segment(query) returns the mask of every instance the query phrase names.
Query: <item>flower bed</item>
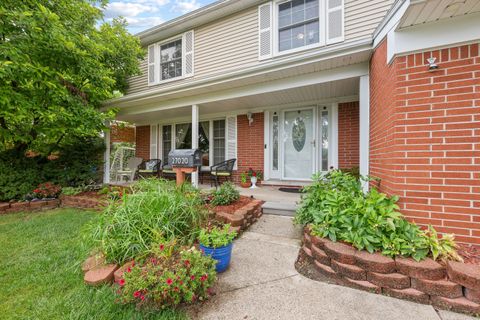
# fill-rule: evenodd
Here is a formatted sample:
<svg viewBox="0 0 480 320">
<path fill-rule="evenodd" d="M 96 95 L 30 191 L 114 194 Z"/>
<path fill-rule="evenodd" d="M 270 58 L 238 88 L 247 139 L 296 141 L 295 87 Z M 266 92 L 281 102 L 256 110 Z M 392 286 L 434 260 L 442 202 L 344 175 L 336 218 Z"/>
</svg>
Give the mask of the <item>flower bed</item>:
<svg viewBox="0 0 480 320">
<path fill-rule="evenodd" d="M 322 279 L 331 281 L 346 286 L 425 304 L 430 304 L 442 309 L 449 309 L 459 312 L 474 314 L 480 314 L 480 268 L 476 265 L 450 261 L 445 264 L 441 264 L 429 258 L 418 262 L 410 258 L 392 258 L 376 253 L 371 254 L 366 251 L 360 251 L 349 245 L 312 235 L 309 228 L 305 228 L 303 242 L 296 265 L 297 269 L 302 273 L 317 280 Z"/>
</svg>

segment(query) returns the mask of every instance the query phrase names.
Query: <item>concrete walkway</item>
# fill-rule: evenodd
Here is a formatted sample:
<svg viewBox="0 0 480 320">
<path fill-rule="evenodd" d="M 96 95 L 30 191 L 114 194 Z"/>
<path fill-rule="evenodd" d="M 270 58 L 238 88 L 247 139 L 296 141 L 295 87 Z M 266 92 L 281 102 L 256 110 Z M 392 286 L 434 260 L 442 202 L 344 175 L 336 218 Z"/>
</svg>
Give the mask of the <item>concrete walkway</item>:
<svg viewBox="0 0 480 320">
<path fill-rule="evenodd" d="M 299 274 L 294 267 L 300 244 L 301 230 L 293 226 L 289 217 L 265 215 L 235 242 L 231 267 L 218 278 L 217 295 L 207 302 L 188 311 L 192 319 L 289 319 L 368 320 L 459 320 L 476 319 L 463 315 L 445 311 L 436 311 L 432 306 L 418 304 L 344 287 L 311 280 Z"/>
</svg>

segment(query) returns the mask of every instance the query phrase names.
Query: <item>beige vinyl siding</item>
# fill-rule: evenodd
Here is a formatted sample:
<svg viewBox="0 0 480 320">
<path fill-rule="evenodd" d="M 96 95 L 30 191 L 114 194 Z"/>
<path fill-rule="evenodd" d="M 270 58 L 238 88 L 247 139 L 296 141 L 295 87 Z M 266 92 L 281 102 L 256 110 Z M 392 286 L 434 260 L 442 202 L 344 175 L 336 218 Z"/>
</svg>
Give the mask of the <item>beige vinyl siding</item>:
<svg viewBox="0 0 480 320">
<path fill-rule="evenodd" d="M 258 7 L 255 6 L 211 23 L 195 28 L 194 63 L 194 76 L 189 78 L 166 82 L 151 86 L 147 86 L 147 65 L 146 60 L 141 62 L 142 75 L 133 77 L 129 81 L 130 88 L 127 93 L 135 93 L 163 88 L 170 88 L 196 80 L 254 66 L 261 63 L 269 63 L 270 59 L 263 61 L 258 61 Z M 392 5 L 394 0 L 345 0 L 345 42 L 371 37 L 373 32 Z M 310 49 L 314 51 L 319 49 Z"/>
<path fill-rule="evenodd" d="M 345 41 L 348 41 L 371 37 L 376 27 L 377 27 L 393 4 L 394 0 L 345 0 Z"/>
</svg>

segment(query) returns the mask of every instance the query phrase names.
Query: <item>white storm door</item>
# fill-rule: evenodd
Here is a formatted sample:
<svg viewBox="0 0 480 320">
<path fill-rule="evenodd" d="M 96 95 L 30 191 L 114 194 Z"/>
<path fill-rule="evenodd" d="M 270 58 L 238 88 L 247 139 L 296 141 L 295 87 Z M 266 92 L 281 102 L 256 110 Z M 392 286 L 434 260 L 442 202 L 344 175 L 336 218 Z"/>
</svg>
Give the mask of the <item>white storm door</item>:
<svg viewBox="0 0 480 320">
<path fill-rule="evenodd" d="M 293 180 L 309 180 L 314 172 L 315 160 L 315 136 L 315 115 L 314 108 L 302 109 L 284 111 L 283 118 L 283 169 L 282 178 Z"/>
</svg>

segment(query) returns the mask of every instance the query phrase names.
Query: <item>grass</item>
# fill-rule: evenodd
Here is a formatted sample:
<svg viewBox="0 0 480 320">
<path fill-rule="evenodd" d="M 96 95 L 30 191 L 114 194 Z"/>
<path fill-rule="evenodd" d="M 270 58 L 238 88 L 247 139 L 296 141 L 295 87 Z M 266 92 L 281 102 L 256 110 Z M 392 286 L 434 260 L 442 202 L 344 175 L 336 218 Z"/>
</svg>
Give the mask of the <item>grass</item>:
<svg viewBox="0 0 480 320">
<path fill-rule="evenodd" d="M 166 311 L 154 313 L 143 313 L 135 310 L 134 306 L 123 306 L 115 303 L 115 296 L 111 287 L 105 286 L 96 288 L 88 287 L 83 283 L 83 274 L 80 268 L 81 264 L 91 250 L 82 240 L 81 230 L 85 224 L 99 218 L 98 213 L 89 212 L 75 209 L 58 209 L 39 213 L 25 213 L 0 216 L 0 281 L 1 285 L 0 296 L 1 319 L 145 319 L 155 319 L 182 320 L 188 318 L 184 313 L 176 311 Z"/>
</svg>

